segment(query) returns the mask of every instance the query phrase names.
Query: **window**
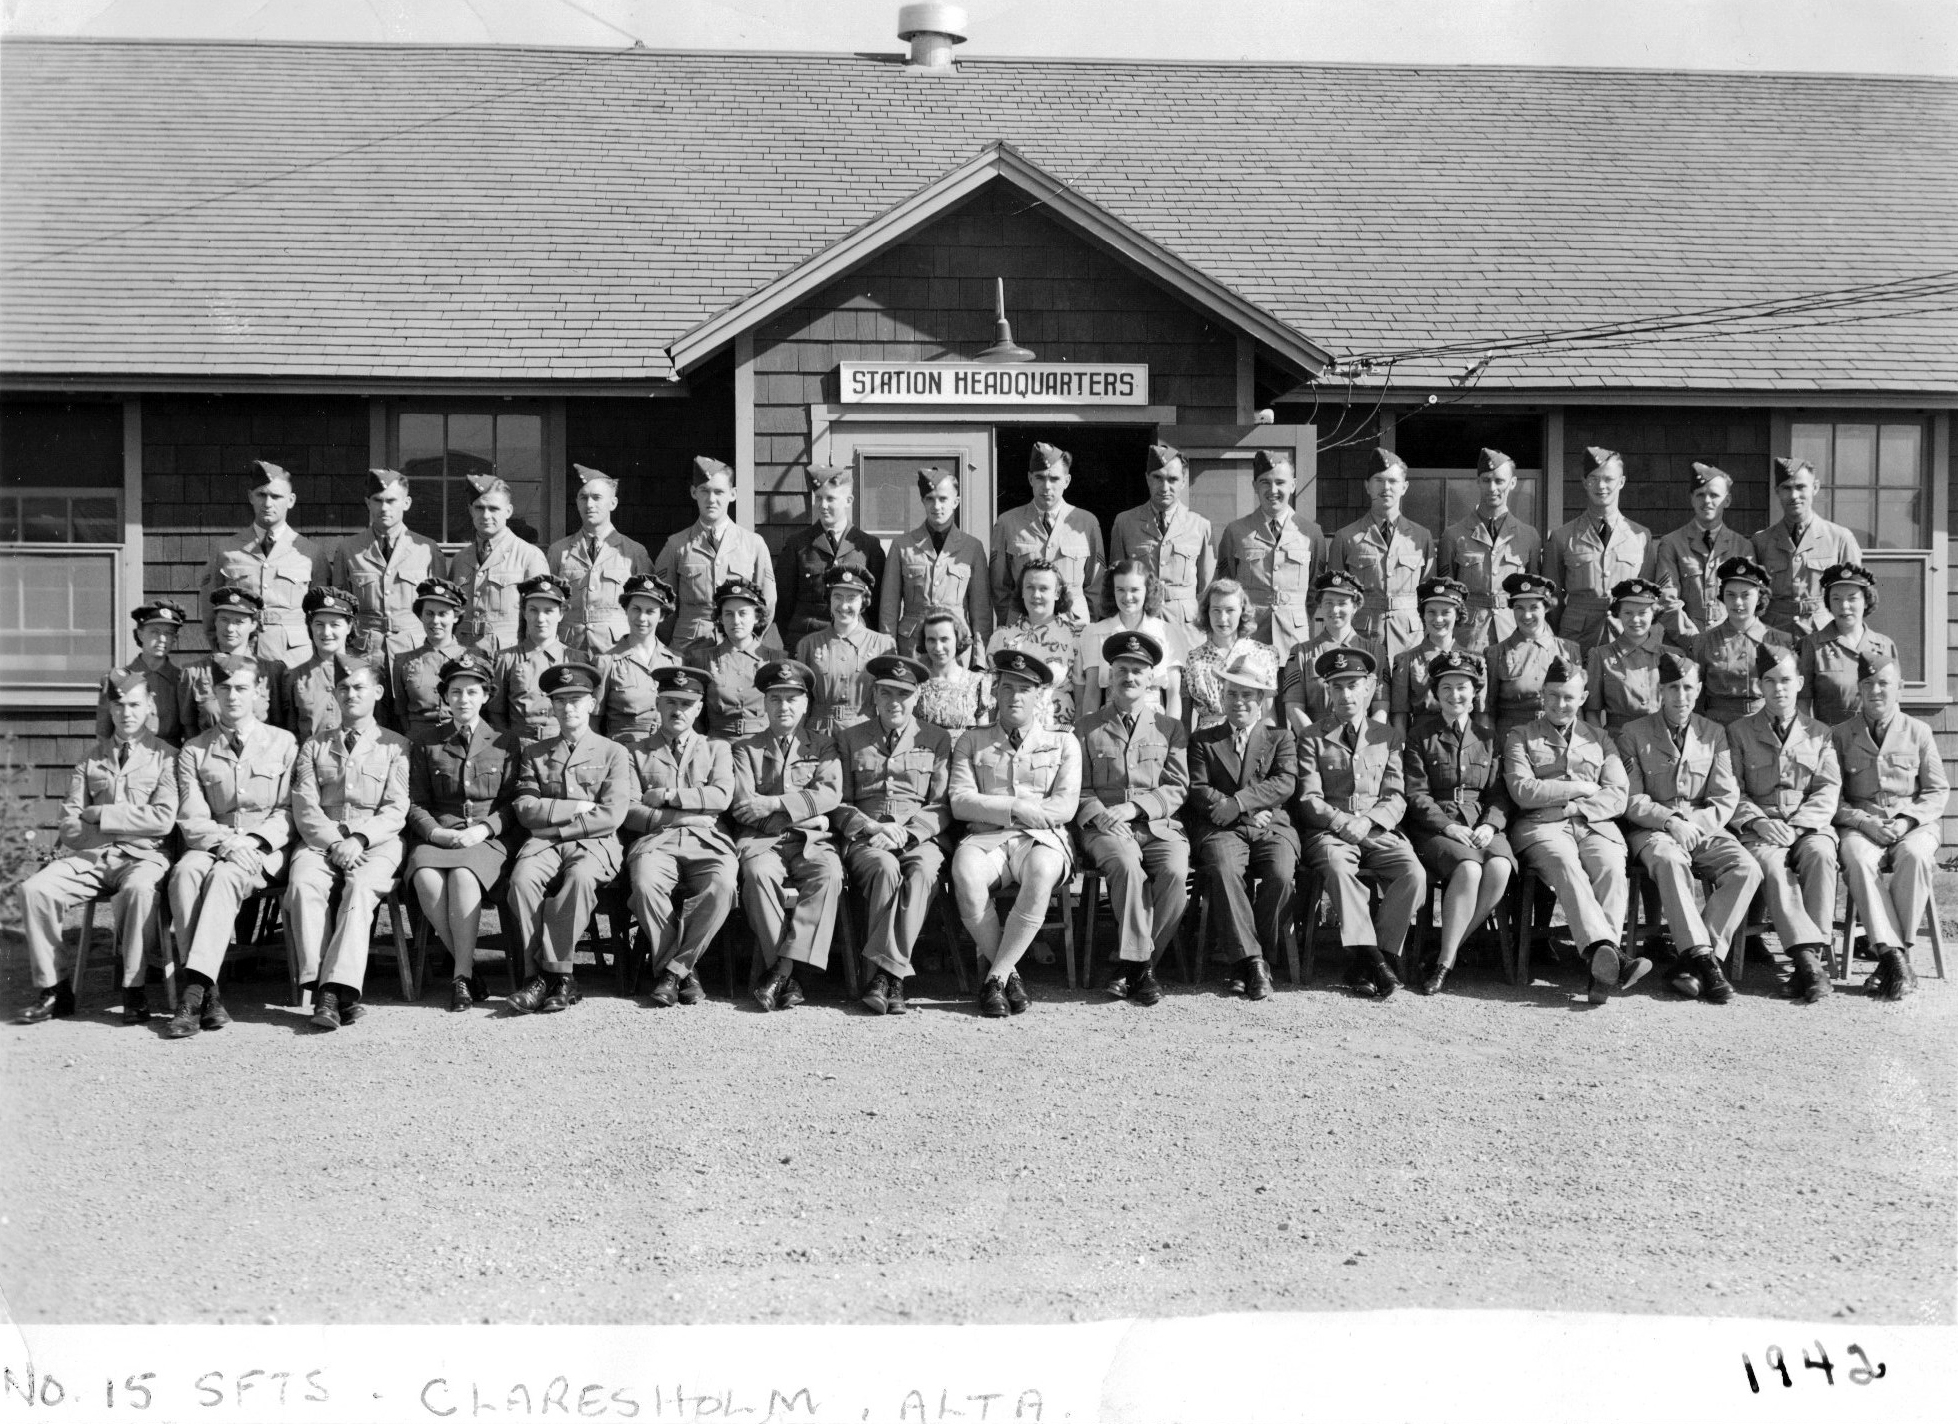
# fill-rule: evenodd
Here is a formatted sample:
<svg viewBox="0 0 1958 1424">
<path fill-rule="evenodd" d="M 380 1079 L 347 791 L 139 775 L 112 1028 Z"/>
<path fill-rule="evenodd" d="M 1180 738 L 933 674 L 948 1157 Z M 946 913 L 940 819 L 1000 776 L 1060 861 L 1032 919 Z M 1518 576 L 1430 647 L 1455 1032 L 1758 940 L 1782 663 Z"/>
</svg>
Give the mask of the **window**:
<svg viewBox="0 0 1958 1424">
<path fill-rule="evenodd" d="M 397 419 L 398 468 L 407 476 L 414 503 L 407 520 L 411 529 L 449 545 L 463 544 L 474 536 L 469 510 L 475 492 L 466 480 L 472 475 L 493 473 L 510 485 L 515 505 L 510 527 L 518 536 L 535 543 L 545 543 L 545 421 L 541 411 L 402 411 Z"/>
<path fill-rule="evenodd" d="M 1438 539 L 1444 529 L 1475 512 L 1480 494 L 1475 469 L 1418 468 L 1408 470 L 1409 482 L 1403 505 L 1403 516 L 1424 527 Z M 1521 523 L 1539 528 L 1538 493 L 1541 486 L 1541 471 L 1519 468 L 1509 502 L 1510 513 Z"/>
<path fill-rule="evenodd" d="M 13 690 L 86 686 L 116 661 L 121 626 L 117 585 L 123 538 L 123 412 L 120 404 L 9 402 L 0 407 L 0 681 Z"/>
<path fill-rule="evenodd" d="M 965 485 L 965 453 L 955 450 L 938 453 L 893 455 L 858 452 L 855 510 L 856 523 L 866 532 L 888 541 L 923 522 L 922 503 L 917 484 L 918 472 L 929 465 L 960 474 L 962 490 Z M 963 527 L 968 517 L 963 501 L 955 522 Z"/>
</svg>

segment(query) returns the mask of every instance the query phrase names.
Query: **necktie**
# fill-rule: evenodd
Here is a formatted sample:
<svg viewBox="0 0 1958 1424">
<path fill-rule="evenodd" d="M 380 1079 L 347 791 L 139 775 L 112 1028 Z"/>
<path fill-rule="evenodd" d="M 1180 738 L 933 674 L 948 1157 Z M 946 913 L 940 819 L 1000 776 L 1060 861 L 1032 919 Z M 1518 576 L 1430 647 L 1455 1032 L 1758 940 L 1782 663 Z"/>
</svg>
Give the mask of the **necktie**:
<svg viewBox="0 0 1958 1424">
<path fill-rule="evenodd" d="M 1608 545 L 1611 537 L 1611 525 L 1609 520 L 1602 520 L 1598 526 L 1598 533 L 1601 545 Z"/>
<path fill-rule="evenodd" d="M 273 552 L 275 545 L 274 535 L 268 532 L 260 542 L 259 551 L 262 558 L 269 559 Z"/>
<path fill-rule="evenodd" d="M 380 542 L 381 561 L 385 565 L 391 563 L 395 542 L 392 538 L 384 537 Z"/>
<path fill-rule="evenodd" d="M 116 760 L 119 768 L 126 768 L 130 748 L 127 742 L 119 742 L 117 746 Z"/>
<path fill-rule="evenodd" d="M 1881 726 L 1875 726 L 1871 727 L 1871 733 L 1877 746 L 1882 747 L 1886 741 L 1890 728 L 1888 723 Z"/>
<path fill-rule="evenodd" d="M 350 754 L 355 750 L 358 738 L 357 732 L 350 728 L 343 731 L 343 740 L 346 752 Z"/>
<path fill-rule="evenodd" d="M 598 557 L 599 541 L 597 535 L 588 535 L 586 541 L 586 561 L 588 565 L 595 565 Z"/>
<path fill-rule="evenodd" d="M 228 737 L 229 745 L 234 756 L 242 757 L 245 747 L 244 738 L 234 733 Z"/>
<path fill-rule="evenodd" d="M 1025 737 L 1024 729 L 1017 729 L 1008 732 L 1008 739 L 1011 750 L 1017 753 L 1022 748 Z"/>
<path fill-rule="evenodd" d="M 1282 542 L 1282 522 L 1276 518 L 1268 522 L 1269 535 L 1274 546 Z"/>
<path fill-rule="evenodd" d="M 1232 738 L 1234 754 L 1241 766 L 1245 758 L 1249 729 L 1245 728 L 1234 732 Z"/>
<path fill-rule="evenodd" d="M 1491 519 L 1487 519 L 1483 521 L 1488 540 L 1493 545 L 1499 542 L 1503 516 L 1499 515 Z"/>
<path fill-rule="evenodd" d="M 1356 754 L 1359 743 L 1360 729 L 1352 724 L 1347 724 L 1342 728 L 1341 735 L 1344 744 L 1350 753 Z"/>
<path fill-rule="evenodd" d="M 1684 745 L 1687 730 L 1686 726 L 1673 727 L 1669 726 L 1669 731 L 1677 754 L 1683 757 Z"/>
<path fill-rule="evenodd" d="M 1710 559 L 1714 551 L 1715 531 L 1712 529 L 1706 529 L 1703 536 L 1705 549 Z"/>
<path fill-rule="evenodd" d="M 1390 549 L 1394 538 L 1394 526 L 1392 521 L 1384 521 L 1378 526 L 1383 545 Z"/>
<path fill-rule="evenodd" d="M 1160 540 L 1167 537 L 1169 517 L 1166 513 L 1158 512 L 1156 518 L 1157 530 Z"/>
<path fill-rule="evenodd" d="M 1133 714 L 1122 714 L 1122 720 L 1126 734 L 1132 738 L 1135 732 L 1137 724 L 1137 716 Z"/>
<path fill-rule="evenodd" d="M 1773 723 L 1774 730 L 1778 740 L 1784 744 L 1788 736 L 1792 723 L 1784 723 L 1778 720 Z"/>
</svg>

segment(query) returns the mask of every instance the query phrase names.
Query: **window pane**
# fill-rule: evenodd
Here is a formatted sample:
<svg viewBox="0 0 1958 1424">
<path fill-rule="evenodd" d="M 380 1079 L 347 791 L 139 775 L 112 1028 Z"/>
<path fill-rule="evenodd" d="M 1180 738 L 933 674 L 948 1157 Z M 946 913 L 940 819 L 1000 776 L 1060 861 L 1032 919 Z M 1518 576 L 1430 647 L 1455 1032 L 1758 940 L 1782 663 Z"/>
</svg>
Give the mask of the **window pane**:
<svg viewBox="0 0 1958 1424">
<path fill-rule="evenodd" d="M 404 473 L 414 473 L 419 469 L 428 473 L 439 473 L 446 444 L 444 432 L 444 417 L 438 414 L 404 414 L 399 417 L 398 440 Z"/>
<path fill-rule="evenodd" d="M 1923 500 L 1919 491 L 1887 490 L 1877 491 L 1878 506 L 1876 534 L 1871 546 L 1882 548 L 1928 548 L 1929 538 L 1920 536 Z"/>
<path fill-rule="evenodd" d="M 10 498 L 0 498 L 0 543 L 21 542 L 18 500 Z"/>
<path fill-rule="evenodd" d="M 514 508 L 509 527 L 519 538 L 541 546 L 545 542 L 542 537 L 542 481 L 509 481 Z M 462 538 L 473 538 L 473 530 L 465 511 Z M 457 490 L 457 500 L 471 493 L 464 485 Z"/>
<path fill-rule="evenodd" d="M 541 480 L 543 475 L 543 422 L 540 416 L 522 414 L 504 414 L 496 417 L 496 445 L 494 456 L 498 473 L 507 481 L 514 483 L 519 480 Z"/>
<path fill-rule="evenodd" d="M 73 499 L 71 506 L 71 527 L 73 541 L 79 543 L 120 543 L 122 536 L 118 499 L 90 497 Z"/>
<path fill-rule="evenodd" d="M 1868 548 L 1876 545 L 1874 526 L 1874 490 L 1838 490 L 1833 501 L 1833 512 L 1828 517 L 1850 529 L 1860 544 Z"/>
<path fill-rule="evenodd" d="M 1451 481 L 1444 475 L 1419 472 L 1410 479 L 1403 502 L 1403 516 L 1435 532 L 1446 524 L 1445 512 L 1449 485 L 1459 481 Z"/>
<path fill-rule="evenodd" d="M 1790 454 L 1792 458 L 1808 461 L 1816 471 L 1818 483 L 1825 487 L 1829 486 L 1832 471 L 1831 446 L 1833 427 L 1827 424 L 1810 424 L 1796 423 L 1791 426 L 1791 443 Z"/>
<path fill-rule="evenodd" d="M 113 582 L 115 557 L 105 553 L 54 555 L 0 552 L 0 677 L 17 686 L 87 682 L 114 660 Z"/>
<path fill-rule="evenodd" d="M 487 464 L 493 464 L 495 457 L 493 416 L 485 414 L 457 414 L 448 417 L 448 448 L 450 452 L 470 455 Z M 451 473 L 455 472 L 452 464 Z"/>
<path fill-rule="evenodd" d="M 70 543 L 67 497 L 57 496 L 30 496 L 22 498 L 20 503 L 24 542 Z"/>
<path fill-rule="evenodd" d="M 409 475 L 408 488 L 412 503 L 406 515 L 406 524 L 414 532 L 439 540 L 443 538 L 443 518 L 445 482 L 438 477 L 417 477 L 414 468 L 402 471 Z M 425 468 L 430 461 L 413 462 L 416 468 Z"/>
<path fill-rule="evenodd" d="M 1220 538 L 1225 527 L 1256 508 L 1256 499 L 1252 487 L 1252 462 L 1247 459 L 1192 456 L 1187 459 L 1191 472 L 1189 503 L 1191 509 L 1211 522 L 1213 537 Z"/>
<path fill-rule="evenodd" d="M 1870 485 L 1875 482 L 1876 454 L 1876 426 L 1868 424 L 1845 424 L 1836 425 L 1835 460 L 1832 483 L 1837 490 Z"/>
<path fill-rule="evenodd" d="M 1870 625 L 1896 641 L 1906 681 L 1919 682 L 1924 680 L 1927 654 L 1926 625 L 1924 615 L 1926 564 L 1920 559 L 1873 559 L 1867 561 L 1878 587 L 1878 608 L 1870 618 Z"/>
<path fill-rule="evenodd" d="M 1902 425 L 1891 424 L 1881 427 L 1879 451 L 1879 482 L 1884 486 L 1917 488 L 1921 482 L 1920 448 L 1922 428 L 1916 424 Z"/>
<path fill-rule="evenodd" d="M 928 466 L 936 466 L 949 472 L 963 470 L 963 456 L 955 454 L 938 455 L 860 456 L 856 520 L 865 531 L 887 538 L 899 535 L 923 521 L 923 507 L 917 492 L 917 471 Z M 957 518 L 963 524 L 963 505 Z"/>
<path fill-rule="evenodd" d="M 120 488 L 123 483 L 123 415 L 120 403 L 74 403 L 7 402 L 0 405 L 0 481 L 9 487 Z"/>
</svg>

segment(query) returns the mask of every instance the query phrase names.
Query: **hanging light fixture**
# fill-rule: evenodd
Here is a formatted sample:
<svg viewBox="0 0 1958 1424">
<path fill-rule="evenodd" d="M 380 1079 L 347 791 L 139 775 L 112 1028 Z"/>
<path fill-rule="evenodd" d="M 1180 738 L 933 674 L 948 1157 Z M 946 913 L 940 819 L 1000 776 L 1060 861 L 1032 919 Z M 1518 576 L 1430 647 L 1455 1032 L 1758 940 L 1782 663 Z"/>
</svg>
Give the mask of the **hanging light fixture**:
<svg viewBox="0 0 1958 1424">
<path fill-rule="evenodd" d="M 993 344 L 978 354 L 974 359 L 979 362 L 994 363 L 1009 363 L 1030 362 L 1036 359 L 1035 352 L 1015 344 L 1005 312 L 1003 278 L 996 278 L 996 308 L 995 339 Z"/>
</svg>

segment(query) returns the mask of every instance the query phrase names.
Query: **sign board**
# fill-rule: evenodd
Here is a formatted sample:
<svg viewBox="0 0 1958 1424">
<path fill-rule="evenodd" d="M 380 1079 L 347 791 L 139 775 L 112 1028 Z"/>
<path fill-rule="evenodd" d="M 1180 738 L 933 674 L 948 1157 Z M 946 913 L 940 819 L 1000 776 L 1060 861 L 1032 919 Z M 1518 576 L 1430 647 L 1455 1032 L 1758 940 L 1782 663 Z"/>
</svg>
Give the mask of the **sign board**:
<svg viewBox="0 0 1958 1424">
<path fill-rule="evenodd" d="M 846 404 L 958 406 L 1145 406 L 1148 402 L 1148 369 L 1147 364 L 1105 363 L 845 362 L 839 365 L 840 400 Z"/>
</svg>

